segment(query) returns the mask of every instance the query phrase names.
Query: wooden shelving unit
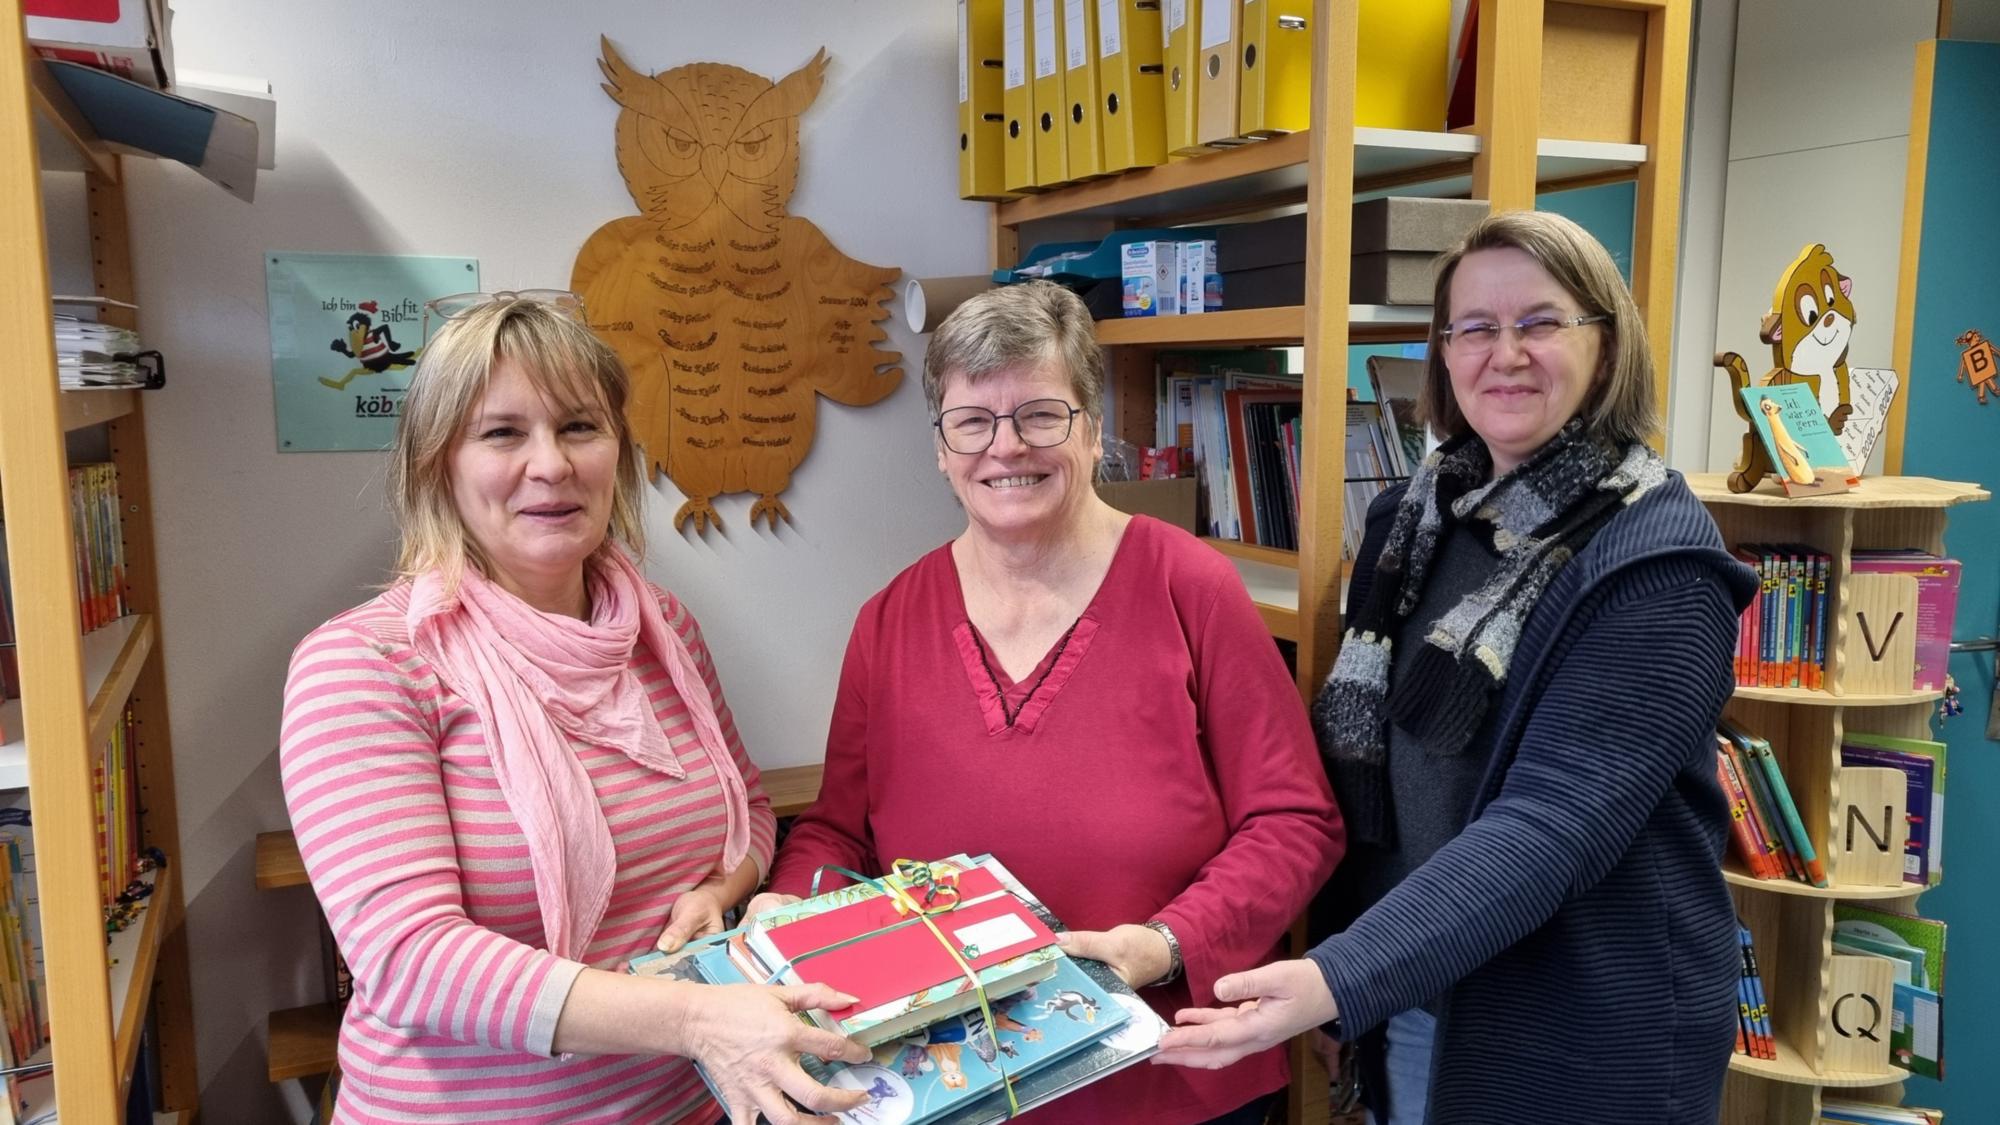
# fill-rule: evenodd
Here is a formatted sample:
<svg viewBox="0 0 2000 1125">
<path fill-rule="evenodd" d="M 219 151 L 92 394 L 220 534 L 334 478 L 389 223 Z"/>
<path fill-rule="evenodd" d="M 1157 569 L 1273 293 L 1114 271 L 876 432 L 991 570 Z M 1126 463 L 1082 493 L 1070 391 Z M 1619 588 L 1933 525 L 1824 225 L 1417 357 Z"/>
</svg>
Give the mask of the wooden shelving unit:
<svg viewBox="0 0 2000 1125">
<path fill-rule="evenodd" d="M 1724 474 L 1694 474 L 1688 482 L 1713 515 L 1727 542 L 1801 542 L 1832 557 L 1825 691 L 1738 687 L 1726 711 L 1733 721 L 1771 741 L 1814 847 L 1827 862 L 1830 888 L 1817 888 L 1789 880 L 1757 879 L 1732 864 L 1723 871 L 1739 915 L 1751 928 L 1777 1040 L 1777 1060 L 1731 1057 L 1722 1120 L 1729 1125 L 1810 1125 L 1818 1118 L 1822 1088 L 1875 1090 L 1885 1101 L 1899 1101 L 1895 1087 L 1907 1074 L 1890 1063 L 1883 1035 L 1880 1066 L 1857 1069 L 1836 1065 L 1830 1015 L 1835 1000 L 1832 937 L 1836 901 L 1873 901 L 1911 912 L 1924 888 L 1913 884 L 1871 885 L 1842 881 L 1839 829 L 1845 815 L 1841 784 L 1840 745 L 1847 729 L 1918 738 L 1931 738 L 1930 719 L 1940 692 L 1848 692 L 1846 688 L 1860 640 L 1847 632 L 1849 568 L 1853 550 L 1872 547 L 1914 547 L 1942 554 L 1947 508 L 1990 498 L 1978 485 L 1913 478 L 1867 478 L 1850 494 L 1792 500 L 1771 486 L 1746 494 L 1729 493 Z"/>
<path fill-rule="evenodd" d="M 330 1002 L 271 1012 L 267 1019 L 268 1052 L 267 1072 L 270 1082 L 328 1074 L 335 1066 L 337 1037 L 341 1017 L 340 1010 Z"/>
<path fill-rule="evenodd" d="M 128 707 L 134 714 L 143 842 L 181 861 L 172 753 L 157 623 L 158 602 L 143 402 L 134 391 L 61 392 L 57 379 L 42 194 L 44 173 L 69 170 L 85 175 L 96 296 L 132 302 L 132 270 L 119 156 L 105 146 L 25 44 L 22 4 L 0 5 L 0 371 L 0 470 L 24 699 L 6 715 L 13 742 L 0 749 L 0 784 L 31 792 L 54 1074 L 27 1084 L 29 1096 L 46 1100 L 27 1117 L 54 1108 L 65 1122 L 121 1121 L 142 1027 L 150 1019 L 156 1028 L 163 1101 L 170 1112 L 192 1116 L 197 1090 L 180 882 L 172 865 L 161 872 L 139 923 L 112 937 L 107 957 L 98 867 L 93 765 L 99 748 Z M 129 617 L 79 638 L 65 437 L 100 426 L 118 470 Z M 109 308 L 103 319 L 131 326 L 130 308 Z"/>
<path fill-rule="evenodd" d="M 1538 191 L 1627 178 L 1637 183 L 1632 275 L 1635 297 L 1651 332 L 1663 416 L 1672 319 L 1691 3 L 1687 0 L 1586 0 L 1646 13 L 1639 133 L 1632 144 L 1541 137 L 1540 76 L 1544 0 L 1487 0 L 1481 5 L 1476 125 L 1457 133 L 1355 127 L 1355 75 L 1360 46 L 1356 5 L 1317 0 L 1310 18 L 1314 64 L 1310 130 L 1074 185 L 994 205 L 994 265 L 1013 266 L 1043 220 L 1064 219 L 1062 239 L 1082 238 L 1077 220 L 1093 220 L 1104 229 L 1206 224 L 1303 204 L 1308 215 L 1306 291 L 1300 306 L 1099 322 L 1098 340 L 1112 349 L 1108 375 L 1125 418 L 1106 421 L 1121 438 L 1152 445 L 1150 404 L 1157 394 L 1153 350 L 1207 345 L 1304 344 L 1305 358 L 1299 552 L 1280 553 L 1215 543 L 1235 563 L 1272 635 L 1297 643 L 1297 683 L 1309 699 L 1332 664 L 1341 629 L 1344 460 L 1340 446 L 1312 436 L 1345 433 L 1348 344 L 1423 340 L 1432 312 L 1427 306 L 1357 306 L 1349 302 L 1350 211 L 1354 201 L 1386 195 L 1482 198 L 1498 209 L 1533 208 Z M 1291 1121 L 1323 1118 L 1324 1098 L 1294 1097 Z M 1311 1085 L 1319 1069 L 1295 1057 L 1296 1089 Z"/>
</svg>

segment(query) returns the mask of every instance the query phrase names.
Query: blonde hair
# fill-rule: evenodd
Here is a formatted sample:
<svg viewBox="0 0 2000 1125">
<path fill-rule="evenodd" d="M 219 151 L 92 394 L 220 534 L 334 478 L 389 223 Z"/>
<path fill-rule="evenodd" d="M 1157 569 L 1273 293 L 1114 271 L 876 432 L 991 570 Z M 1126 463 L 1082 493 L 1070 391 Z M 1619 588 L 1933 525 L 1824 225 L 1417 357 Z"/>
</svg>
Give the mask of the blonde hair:
<svg viewBox="0 0 2000 1125">
<path fill-rule="evenodd" d="M 1092 318 L 1082 300 L 1066 288 L 1047 281 L 1038 280 L 981 291 L 956 308 L 934 332 L 926 351 L 923 384 L 930 415 L 938 416 L 946 381 L 955 374 L 972 386 L 988 376 L 1017 365 L 1055 360 L 1081 407 L 1096 422 L 1102 422 L 1102 392 L 1105 363 Z"/>
<path fill-rule="evenodd" d="M 519 298 L 490 302 L 448 321 L 423 349 L 404 400 L 391 457 L 388 494 L 401 536 L 395 574 L 406 579 L 434 569 L 443 572 L 448 588 L 454 588 L 466 564 L 490 576 L 491 562 L 469 534 L 454 501 L 449 460 L 500 363 L 512 360 L 540 395 L 564 409 L 600 413 L 620 444 L 608 534 L 600 552 L 622 543 L 637 560 L 645 556 L 640 463 L 625 412 L 630 380 L 618 356 L 573 315 L 547 302 Z"/>
<path fill-rule="evenodd" d="M 1419 412 L 1442 440 L 1463 435 L 1471 429 L 1455 398 L 1443 354 L 1443 330 L 1451 323 L 1450 294 L 1455 271 L 1466 255 L 1485 250 L 1514 247 L 1530 256 L 1582 307 L 1583 314 L 1609 317 L 1601 326 L 1607 336 L 1598 370 L 1579 410 L 1589 434 L 1621 446 L 1646 440 L 1659 430 L 1659 418 L 1654 397 L 1655 373 L 1644 326 L 1633 298 L 1609 253 L 1594 237 L 1570 219 L 1549 212 L 1513 211 L 1492 214 L 1473 228 L 1458 245 L 1439 257 L 1425 377 L 1419 400 Z"/>
</svg>

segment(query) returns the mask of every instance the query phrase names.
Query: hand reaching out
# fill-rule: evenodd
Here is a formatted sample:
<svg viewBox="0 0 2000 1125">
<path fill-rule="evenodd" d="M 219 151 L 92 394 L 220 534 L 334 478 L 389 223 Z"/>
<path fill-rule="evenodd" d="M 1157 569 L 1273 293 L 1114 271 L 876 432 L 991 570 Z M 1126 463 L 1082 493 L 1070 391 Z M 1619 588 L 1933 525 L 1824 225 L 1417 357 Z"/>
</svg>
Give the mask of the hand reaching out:
<svg viewBox="0 0 2000 1125">
<path fill-rule="evenodd" d="M 721 932 L 726 907 L 717 881 L 711 880 L 699 884 L 678 896 L 670 909 L 668 923 L 656 941 L 656 948 L 664 953 L 674 953 L 692 940 Z"/>
<path fill-rule="evenodd" d="M 744 919 L 745 923 L 770 910 L 798 903 L 803 900 L 798 896 L 773 892 L 763 892 L 751 898 L 744 911 Z"/>
<path fill-rule="evenodd" d="M 1165 977 L 1172 968 L 1172 956 L 1166 939 L 1154 929 L 1137 924 L 1123 924 L 1106 931 L 1073 931 L 1057 934 L 1058 942 L 1068 955 L 1102 961 L 1130 987 L 1139 988 Z"/>
<path fill-rule="evenodd" d="M 1239 1002 L 1235 1008 L 1184 1009 L 1175 1014 L 1177 1026 L 1164 1036 L 1155 1062 L 1209 1069 L 1227 1067 L 1248 1054 L 1271 1047 L 1334 1019 L 1339 1013 L 1318 966 L 1309 960 L 1288 960 L 1220 978 L 1213 989 L 1219 1002 Z"/>
<path fill-rule="evenodd" d="M 867 1101 L 865 1092 L 834 1090 L 815 1081 L 796 1062 L 802 1053 L 850 1063 L 866 1062 L 870 1052 L 853 1041 L 804 1022 L 795 1013 L 851 1005 L 855 999 L 820 983 L 801 986 L 707 985 L 689 988 L 679 1035 L 684 1054 L 700 1061 L 732 1125 L 754 1125 L 760 1112 L 773 1125 L 789 1125 L 825 1119 L 813 1114 L 847 1111 Z M 812 1113 L 802 1113 L 787 1102 L 788 1097 Z"/>
</svg>

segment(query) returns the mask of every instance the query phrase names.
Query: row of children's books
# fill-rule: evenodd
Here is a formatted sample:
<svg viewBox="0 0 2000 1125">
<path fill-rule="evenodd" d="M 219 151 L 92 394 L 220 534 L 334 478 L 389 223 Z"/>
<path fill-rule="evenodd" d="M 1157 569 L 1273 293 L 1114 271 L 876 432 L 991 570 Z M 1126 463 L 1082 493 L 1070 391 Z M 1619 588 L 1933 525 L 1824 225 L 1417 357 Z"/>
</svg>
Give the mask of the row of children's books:
<svg viewBox="0 0 2000 1125">
<path fill-rule="evenodd" d="M 865 1092 L 869 1101 L 837 1117 L 847 1123 L 983 1125 L 1010 1118 L 1009 1091 L 1020 1111 L 1038 1107 L 1153 1054 L 1165 1023 L 1104 965 L 1070 958 L 1054 943 L 1061 922 L 992 856 L 960 856 L 887 877 L 930 910 L 926 924 L 914 922 L 877 884 L 854 884 L 760 916 L 749 924 L 671 953 L 634 958 L 630 972 L 710 984 L 824 982 L 858 999 L 846 1010 L 810 1013 L 815 1023 L 873 1049 L 869 1063 L 849 1065 L 805 1057 L 799 1061 L 817 1080 L 835 1088 Z M 978 976 L 980 989 L 968 987 L 967 970 Z"/>
<path fill-rule="evenodd" d="M 1940 741 L 1908 738 L 1848 730 L 1842 734 L 1841 766 L 1891 768 L 1901 771 L 1907 779 L 1905 813 L 1909 828 L 1903 867 L 1904 882 L 1920 886 L 1936 885 L 1942 878 L 1943 819 L 1947 776 L 1946 744 Z"/>
<path fill-rule="evenodd" d="M 1759 576 L 1759 590 L 1742 616 L 1734 666 L 1736 684 L 1744 686 L 1825 689 L 1825 651 L 1830 602 L 1827 589 L 1833 561 L 1828 555 L 1799 544 L 1745 544 L 1734 549 L 1737 558 L 1753 568 Z"/>
<path fill-rule="evenodd" d="M 1738 925 L 1742 969 L 1738 993 L 1739 1020 L 1735 1049 L 1736 1053 L 1758 1059 L 1775 1059 L 1777 1055 L 1764 984 L 1755 955 L 1752 931 L 1739 920 Z"/>
<path fill-rule="evenodd" d="M 1824 864 L 1800 816 L 1777 757 L 1767 741 L 1727 721 L 1717 724 L 1717 778 L 1730 807 L 1732 839 L 1736 852 L 1751 875 L 1763 879 L 1791 879 L 1819 887 L 1829 886 Z"/>
<path fill-rule="evenodd" d="M 95 629 L 127 613 L 124 590 L 125 559 L 116 466 L 107 462 L 72 466 L 69 475 L 72 530 L 80 622 L 83 633 Z M 0 700 L 20 696 L 19 661 L 16 649 L 11 574 L 4 551 L 0 551 Z"/>
<path fill-rule="evenodd" d="M 1945 974 L 1947 925 L 1941 921 L 1865 905 L 1844 902 L 1835 904 L 1832 947 L 1835 954 L 1880 957 L 1892 965 L 1893 995 L 1889 1042 L 1891 1062 L 1919 1076 L 1944 1079 L 1942 1004 Z"/>
</svg>

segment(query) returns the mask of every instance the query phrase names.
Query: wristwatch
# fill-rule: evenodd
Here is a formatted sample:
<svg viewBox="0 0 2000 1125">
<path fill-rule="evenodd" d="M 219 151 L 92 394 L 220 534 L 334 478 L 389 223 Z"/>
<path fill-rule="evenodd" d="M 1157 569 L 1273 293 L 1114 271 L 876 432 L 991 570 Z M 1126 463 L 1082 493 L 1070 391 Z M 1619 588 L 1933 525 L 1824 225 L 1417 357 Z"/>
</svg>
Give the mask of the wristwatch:
<svg viewBox="0 0 2000 1125">
<path fill-rule="evenodd" d="M 1183 958 L 1181 948 L 1177 938 L 1172 930 L 1165 922 L 1155 919 L 1142 924 L 1160 934 L 1166 941 L 1170 956 L 1170 965 L 1168 971 L 1156 980 L 1149 982 L 1151 986 L 1165 985 L 1179 978 L 1183 970 Z"/>
</svg>

